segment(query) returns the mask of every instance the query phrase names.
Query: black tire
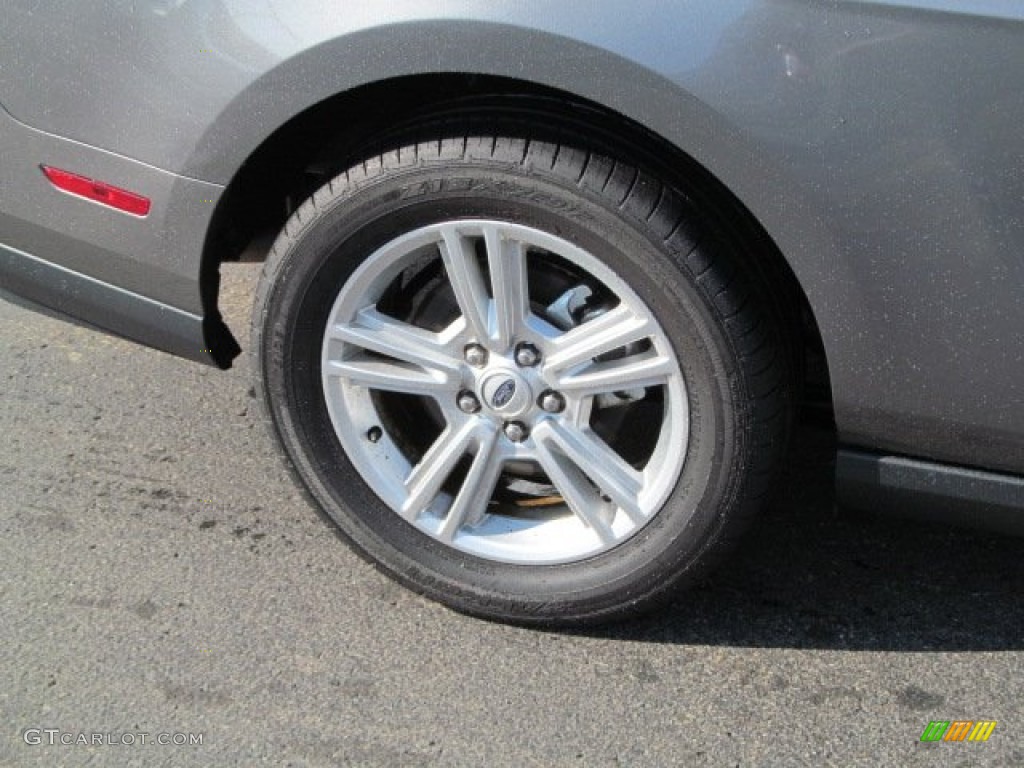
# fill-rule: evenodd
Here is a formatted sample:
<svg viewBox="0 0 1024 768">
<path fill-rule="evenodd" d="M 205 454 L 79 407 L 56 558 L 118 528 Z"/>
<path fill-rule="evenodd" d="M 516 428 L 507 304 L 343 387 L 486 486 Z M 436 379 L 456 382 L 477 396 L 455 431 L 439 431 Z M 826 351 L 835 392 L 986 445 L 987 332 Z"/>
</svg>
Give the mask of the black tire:
<svg viewBox="0 0 1024 768">
<path fill-rule="evenodd" d="M 671 188 L 647 171 L 602 154 L 526 139 L 471 135 L 410 144 L 366 160 L 321 188 L 294 213 L 277 239 L 264 268 L 253 316 L 253 367 L 266 418 L 298 480 L 356 550 L 385 573 L 415 591 L 467 613 L 486 618 L 535 625 L 579 625 L 617 620 L 649 609 L 704 574 L 758 510 L 784 447 L 793 405 L 783 332 L 747 279 L 738 245 L 729 240 L 729 223 L 714 205 L 685 189 Z M 658 512 L 638 532 L 605 552 L 577 561 L 551 565 L 510 564 L 467 554 L 430 537 L 395 514 L 363 479 L 344 450 L 330 418 L 321 380 L 321 348 L 327 316 L 342 285 L 372 251 L 405 231 L 451 218 L 501 218 L 552 233 L 585 249 L 625 279 L 664 329 L 683 370 L 690 416 L 687 454 L 677 482 Z"/>
</svg>

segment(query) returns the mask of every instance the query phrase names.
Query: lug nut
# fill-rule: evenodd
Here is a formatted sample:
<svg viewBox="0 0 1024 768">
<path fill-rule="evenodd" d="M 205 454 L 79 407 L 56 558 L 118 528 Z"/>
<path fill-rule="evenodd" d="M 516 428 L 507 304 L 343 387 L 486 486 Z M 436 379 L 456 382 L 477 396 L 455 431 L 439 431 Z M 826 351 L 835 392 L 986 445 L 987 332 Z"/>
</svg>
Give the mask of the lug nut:
<svg viewBox="0 0 1024 768">
<path fill-rule="evenodd" d="M 474 367 L 482 367 L 487 364 L 488 357 L 488 353 L 486 349 L 479 344 L 474 343 L 466 346 L 464 350 L 465 361 Z"/>
<path fill-rule="evenodd" d="M 460 410 L 468 414 L 472 414 L 478 412 L 481 407 L 480 403 L 476 395 L 469 391 L 462 391 L 457 398 L 457 404 Z"/>
<path fill-rule="evenodd" d="M 537 347 L 529 343 L 521 343 L 516 347 L 515 354 L 515 359 L 517 364 L 521 367 L 531 367 L 537 365 L 542 357 Z"/>
<path fill-rule="evenodd" d="M 520 422 L 507 422 L 504 426 L 504 434 L 509 440 L 515 443 L 520 443 L 526 440 L 529 435 L 528 427 Z"/>
<path fill-rule="evenodd" d="M 547 390 L 538 398 L 538 403 L 543 410 L 553 414 L 562 412 L 566 405 L 564 397 L 559 393 L 552 390 Z"/>
</svg>

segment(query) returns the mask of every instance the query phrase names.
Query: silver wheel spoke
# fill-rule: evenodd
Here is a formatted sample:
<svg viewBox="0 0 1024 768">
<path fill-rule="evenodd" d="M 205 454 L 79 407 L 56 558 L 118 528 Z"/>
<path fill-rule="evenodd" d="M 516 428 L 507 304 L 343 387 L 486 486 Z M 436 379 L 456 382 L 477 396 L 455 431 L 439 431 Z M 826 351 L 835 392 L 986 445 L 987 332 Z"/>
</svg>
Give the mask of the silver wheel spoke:
<svg viewBox="0 0 1024 768">
<path fill-rule="evenodd" d="M 542 439 L 553 442 L 566 457 L 625 513 L 633 523 L 638 524 L 645 518 L 639 502 L 639 495 L 643 488 L 643 474 L 630 465 L 590 429 L 577 429 L 550 421 L 542 431 Z"/>
<path fill-rule="evenodd" d="M 440 253 L 457 301 L 470 334 L 479 342 L 489 337 L 487 325 L 489 299 L 481 270 L 477 259 L 473 241 L 462 234 L 458 227 L 447 226 L 442 229 L 442 241 L 439 245 Z"/>
<path fill-rule="evenodd" d="M 652 326 L 649 320 L 636 314 L 631 308 L 621 304 L 613 309 L 565 333 L 551 342 L 553 349 L 546 359 L 545 371 L 558 371 L 587 362 L 598 356 L 615 351 L 628 344 L 645 339 L 651 335 Z"/>
<path fill-rule="evenodd" d="M 556 487 L 571 510 L 585 525 L 593 530 L 605 545 L 613 544 L 617 538 L 606 520 L 601 516 L 600 510 L 603 505 L 599 494 L 583 472 L 569 460 L 558 452 L 556 442 L 548 438 L 550 434 L 539 430 L 534 436 L 537 443 L 537 458 L 540 465 L 547 474 L 552 484 Z"/>
<path fill-rule="evenodd" d="M 438 536 L 443 540 L 450 543 L 461 528 L 478 523 L 484 515 L 501 472 L 503 464 L 498 445 L 498 431 L 494 427 L 477 429 L 478 444 L 476 453 L 462 486 L 452 502 Z"/>
<path fill-rule="evenodd" d="M 457 383 L 441 371 L 425 371 L 417 367 L 372 357 L 362 354 L 345 360 L 331 360 L 326 365 L 325 374 L 341 377 L 356 385 L 370 389 L 407 394 L 432 396 L 436 398 L 456 392 L 458 388 Z"/>
<path fill-rule="evenodd" d="M 593 364 L 579 372 L 556 377 L 555 389 L 581 397 L 619 391 L 626 391 L 664 384 L 677 369 L 673 359 L 651 352 L 611 361 Z"/>
<path fill-rule="evenodd" d="M 393 358 L 392 360 L 378 360 L 367 355 L 350 355 L 348 359 L 331 359 L 331 369 L 340 376 L 346 376 L 365 386 L 416 392 L 433 382 L 432 390 L 450 385 L 454 387 L 459 375 L 459 361 L 449 355 L 439 335 L 387 316 L 373 307 L 358 310 L 352 323 L 344 324 L 337 323 L 328 328 L 328 337 L 364 349 Z M 394 384 L 403 376 L 411 377 L 419 382 L 412 390 L 396 388 Z"/>
<path fill-rule="evenodd" d="M 414 521 L 418 516 L 436 496 L 458 462 L 468 450 L 476 436 L 476 420 L 467 422 L 457 429 L 449 425 L 437 439 L 406 479 L 404 485 L 408 495 L 399 513 L 408 520 Z"/>
<path fill-rule="evenodd" d="M 493 329 L 492 339 L 496 342 L 499 352 L 510 348 L 516 335 L 520 333 L 529 310 L 528 282 L 525 246 L 521 241 L 510 239 L 496 227 L 490 226 L 483 230 L 494 299 L 493 304 L 494 316 L 491 325 Z"/>
</svg>

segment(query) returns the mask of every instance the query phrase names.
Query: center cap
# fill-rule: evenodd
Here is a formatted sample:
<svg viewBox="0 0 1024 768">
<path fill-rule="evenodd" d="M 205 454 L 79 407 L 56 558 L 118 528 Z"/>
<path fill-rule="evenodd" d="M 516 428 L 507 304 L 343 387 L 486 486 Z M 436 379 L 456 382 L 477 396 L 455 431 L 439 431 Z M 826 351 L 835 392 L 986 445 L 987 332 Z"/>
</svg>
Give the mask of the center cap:
<svg viewBox="0 0 1024 768">
<path fill-rule="evenodd" d="M 514 416 L 519 415 L 529 409 L 533 399 L 529 386 L 522 377 L 511 371 L 499 371 L 486 376 L 483 380 L 481 388 L 482 401 L 489 409 L 508 416 Z"/>
</svg>

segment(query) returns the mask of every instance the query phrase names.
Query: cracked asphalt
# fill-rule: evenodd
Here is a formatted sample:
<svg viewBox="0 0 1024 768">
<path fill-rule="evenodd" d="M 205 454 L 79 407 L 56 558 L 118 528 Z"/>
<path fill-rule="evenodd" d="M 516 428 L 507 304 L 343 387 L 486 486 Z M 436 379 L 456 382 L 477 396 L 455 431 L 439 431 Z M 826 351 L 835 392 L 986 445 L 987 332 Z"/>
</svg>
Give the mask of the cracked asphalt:
<svg viewBox="0 0 1024 768">
<path fill-rule="evenodd" d="M 217 372 L 0 301 L 0 564 L 0 765 L 5 766 L 824 766 L 1024 765 L 1021 689 L 1024 678 L 1024 540 L 837 511 L 832 494 L 832 437 L 822 427 L 804 425 L 770 505 L 739 550 L 711 580 L 650 619 L 608 629 L 574 633 L 548 633 L 490 624 L 458 615 L 404 591 L 348 551 L 294 486 L 253 414 L 245 356 L 230 373 Z M 258 265 L 225 266 L 226 317 L 243 339 Z M 930 720 L 998 720 L 988 743 L 921 743 L 918 738 Z M 154 744 L 159 734 L 200 735 L 202 745 Z M 137 743 L 59 744 L 82 736 Z"/>
</svg>

